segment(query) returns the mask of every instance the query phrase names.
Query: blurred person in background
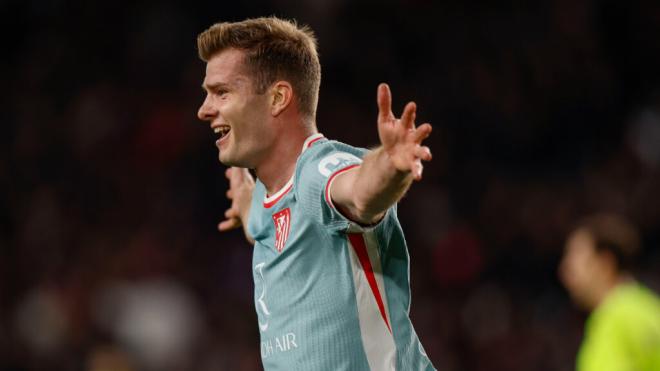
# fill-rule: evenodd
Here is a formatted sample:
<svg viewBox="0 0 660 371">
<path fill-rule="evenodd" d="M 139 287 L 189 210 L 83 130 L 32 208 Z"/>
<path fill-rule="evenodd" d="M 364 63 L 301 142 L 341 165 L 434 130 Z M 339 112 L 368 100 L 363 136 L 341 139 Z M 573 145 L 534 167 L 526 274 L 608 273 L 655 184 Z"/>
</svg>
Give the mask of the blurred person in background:
<svg viewBox="0 0 660 371">
<path fill-rule="evenodd" d="M 636 227 L 622 217 L 614 214 L 598 214 L 584 219 L 569 235 L 559 270 L 560 279 L 577 305 L 591 312 L 586 322 L 584 336 L 577 358 L 577 371 L 645 371 L 660 370 L 660 300 L 656 294 L 635 279 L 631 271 L 633 261 L 640 251 L 640 236 Z"/>
<path fill-rule="evenodd" d="M 255 302 L 261 339 L 261 357 L 265 370 L 433 370 L 432 366 L 412 326 L 409 316 L 410 295 L 408 250 L 396 214 L 396 204 L 414 181 L 422 177 L 422 162 L 431 160 L 430 149 L 420 144 L 432 131 L 429 123 L 415 127 L 416 105 L 410 101 L 399 119 L 391 112 L 391 92 L 385 83 L 378 87 L 378 131 L 382 146 L 369 151 L 324 138 L 316 129 L 316 112 L 321 74 L 315 38 L 311 30 L 291 22 L 272 17 L 213 25 L 198 36 L 199 55 L 207 64 L 203 86 L 208 95 L 197 113 L 220 137 L 216 142 L 221 163 L 232 167 L 226 172 L 231 182 L 228 197 L 234 201 L 219 229 L 226 230 L 243 226 L 248 240 L 254 244 L 253 269 L 255 284 Z M 254 169 L 257 179 L 255 183 L 247 169 Z"/>
</svg>

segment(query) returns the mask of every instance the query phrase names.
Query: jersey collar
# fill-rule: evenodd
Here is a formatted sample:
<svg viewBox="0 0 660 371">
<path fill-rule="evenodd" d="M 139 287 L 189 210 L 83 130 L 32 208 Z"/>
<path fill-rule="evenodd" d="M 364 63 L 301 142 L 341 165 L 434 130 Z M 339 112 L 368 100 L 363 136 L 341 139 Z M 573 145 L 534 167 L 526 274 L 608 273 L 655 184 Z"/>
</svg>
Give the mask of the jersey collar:
<svg viewBox="0 0 660 371">
<path fill-rule="evenodd" d="M 305 151 L 306 149 L 310 147 L 319 140 L 323 138 L 323 134 L 319 133 L 317 133 L 308 137 L 305 141 L 303 145 L 301 153 Z"/>
<path fill-rule="evenodd" d="M 294 173 L 287 183 L 278 191 L 274 194 L 270 196 L 266 195 L 264 196 L 263 205 L 265 208 L 269 208 L 276 204 L 280 199 L 292 189 L 293 185 L 293 179 L 295 175 L 295 171 Z M 308 137 L 304 142 L 301 152 L 302 153 L 313 145 L 318 141 L 324 137 L 322 133 L 317 133 Z"/>
</svg>

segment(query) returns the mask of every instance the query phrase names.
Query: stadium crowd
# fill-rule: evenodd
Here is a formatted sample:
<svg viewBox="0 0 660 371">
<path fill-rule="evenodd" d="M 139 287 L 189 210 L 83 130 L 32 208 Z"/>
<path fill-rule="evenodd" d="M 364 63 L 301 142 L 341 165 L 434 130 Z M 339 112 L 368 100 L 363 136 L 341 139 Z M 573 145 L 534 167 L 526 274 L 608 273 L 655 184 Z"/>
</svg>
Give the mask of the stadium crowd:
<svg viewBox="0 0 660 371">
<path fill-rule="evenodd" d="M 0 62 L 0 114 L 4 129 L 0 169 L 0 369 L 16 371 L 63 370 L 256 370 L 261 369 L 251 270 L 251 251 L 238 231 L 220 235 L 215 228 L 228 204 L 224 196 L 227 187 L 210 129 L 195 117 L 204 95 L 200 87 L 204 67 L 195 50 L 195 36 L 211 22 L 274 14 L 309 24 L 318 34 L 323 74 L 317 126 L 328 137 L 366 148 L 377 143 L 375 91 L 379 81 L 391 83 L 397 112 L 411 98 L 418 103 L 419 122 L 432 121 L 435 130 L 428 142 L 435 157 L 400 205 L 399 213 L 411 251 L 413 320 L 431 359 L 440 370 L 572 370 L 586 315 L 574 307 L 556 275 L 566 235 L 585 213 L 607 210 L 627 215 L 641 227 L 645 249 L 638 266 L 638 277 L 650 287 L 660 290 L 660 31 L 660 4 L 646 0 L 625 2 L 549 0 L 537 2 L 385 1 L 377 2 L 261 0 L 253 2 L 183 4 L 174 2 L 101 2 L 33 1 L 0 3 L 4 57 Z"/>
</svg>

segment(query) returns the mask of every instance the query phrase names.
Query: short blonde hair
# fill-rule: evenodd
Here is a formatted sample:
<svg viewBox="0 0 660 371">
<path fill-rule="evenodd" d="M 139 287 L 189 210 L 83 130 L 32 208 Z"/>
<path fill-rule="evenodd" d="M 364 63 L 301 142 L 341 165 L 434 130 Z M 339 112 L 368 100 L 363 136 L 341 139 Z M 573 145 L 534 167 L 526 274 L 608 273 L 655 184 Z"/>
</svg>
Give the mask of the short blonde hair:
<svg viewBox="0 0 660 371">
<path fill-rule="evenodd" d="M 296 22 L 272 17 L 263 17 L 236 22 L 227 22 L 217 23 L 198 35 L 197 42 L 199 57 L 207 63 L 214 55 L 228 48 L 235 48 L 245 52 L 245 62 L 248 69 L 254 78 L 255 87 L 258 94 L 263 94 L 271 84 L 280 79 L 290 82 L 298 99 L 300 112 L 314 118 L 317 107 L 321 76 L 321 69 L 317 49 L 317 43 L 313 32 L 308 26 L 298 26 Z"/>
</svg>

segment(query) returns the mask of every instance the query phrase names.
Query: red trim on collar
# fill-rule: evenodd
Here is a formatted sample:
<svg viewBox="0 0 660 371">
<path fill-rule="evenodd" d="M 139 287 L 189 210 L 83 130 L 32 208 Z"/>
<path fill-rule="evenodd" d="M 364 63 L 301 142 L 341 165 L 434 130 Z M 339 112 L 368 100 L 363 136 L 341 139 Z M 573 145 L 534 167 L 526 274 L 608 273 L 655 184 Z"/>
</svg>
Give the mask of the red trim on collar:
<svg viewBox="0 0 660 371">
<path fill-rule="evenodd" d="M 281 193 L 278 197 L 274 199 L 269 202 L 263 202 L 263 207 L 268 208 L 272 207 L 274 205 L 285 195 L 292 189 L 293 185 L 294 184 L 290 184 L 285 191 Z"/>
<path fill-rule="evenodd" d="M 322 136 L 319 137 L 314 139 L 307 144 L 307 148 L 309 148 L 315 143 L 321 139 L 325 138 Z"/>
</svg>

